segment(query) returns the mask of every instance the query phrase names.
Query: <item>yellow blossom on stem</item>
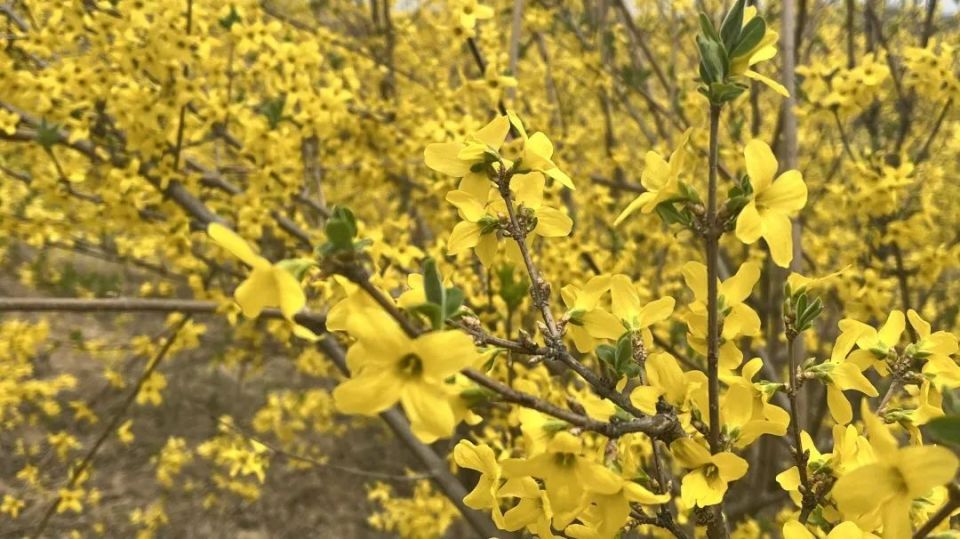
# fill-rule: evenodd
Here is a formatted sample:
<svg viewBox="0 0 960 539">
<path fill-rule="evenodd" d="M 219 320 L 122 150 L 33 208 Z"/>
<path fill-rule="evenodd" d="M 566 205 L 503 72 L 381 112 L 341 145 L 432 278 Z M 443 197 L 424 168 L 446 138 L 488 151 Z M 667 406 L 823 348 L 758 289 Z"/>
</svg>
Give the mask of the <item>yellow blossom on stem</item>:
<svg viewBox="0 0 960 539">
<path fill-rule="evenodd" d="M 297 336 L 313 341 L 318 338 L 312 331 L 296 323 L 294 319 L 297 313 L 305 306 L 306 296 L 294 274 L 281 264 L 275 264 L 256 254 L 246 241 L 227 227 L 218 223 L 211 223 L 207 230 L 209 236 L 220 246 L 234 255 L 251 268 L 250 274 L 235 290 L 234 296 L 246 317 L 255 318 L 266 308 L 278 307 L 284 316 L 291 324 Z"/>
<path fill-rule="evenodd" d="M 641 177 L 641 185 L 647 190 L 635 198 L 617 217 L 613 226 L 617 226 L 638 209 L 645 214 L 651 213 L 658 204 L 666 200 L 677 192 L 681 174 L 686 172 L 691 154 L 687 148 L 692 130 L 687 130 L 676 149 L 669 155 L 669 161 L 665 161 L 656 151 L 648 151 L 645 155 L 645 165 Z"/>
<path fill-rule="evenodd" d="M 351 378 L 337 386 L 333 393 L 337 409 L 348 414 L 375 415 L 400 402 L 410 420 L 413 431 L 422 441 L 431 442 L 451 434 L 456 424 L 456 416 L 450 401 L 451 389 L 445 381 L 462 369 L 473 364 L 479 356 L 470 337 L 460 331 L 442 331 L 427 333 L 415 338 L 408 337 L 394 321 L 381 311 L 364 310 L 353 313 L 349 331 L 358 341 L 349 349 L 347 360 L 352 374 Z"/>
<path fill-rule="evenodd" d="M 713 454 L 692 438 L 679 438 L 669 446 L 678 464 L 690 470 L 683 477 L 681 485 L 681 495 L 684 505 L 691 506 L 706 507 L 720 503 L 728 488 L 728 484 L 744 476 L 748 469 L 748 462 L 731 452 L 721 452 Z"/>
<path fill-rule="evenodd" d="M 752 244 L 762 237 L 767 242 L 774 262 L 781 267 L 788 267 L 793 257 L 793 244 L 791 215 L 804 207 L 807 199 L 807 188 L 799 171 L 791 170 L 782 174 L 774 180 L 779 165 L 770 147 L 762 140 L 754 139 L 747 143 L 745 150 L 746 166 L 753 192 L 751 199 L 739 214 L 736 224 L 736 236 L 746 244 Z"/>
<path fill-rule="evenodd" d="M 839 509 L 847 519 L 857 520 L 877 513 L 883 521 L 883 539 L 898 539 L 910 537 L 912 533 L 910 510 L 914 499 L 928 494 L 931 490 L 952 480 L 957 472 L 958 459 L 951 450 L 938 446 L 925 446 L 898 448 L 896 441 L 880 418 L 871 412 L 864 400 L 863 417 L 870 435 L 870 441 L 876 453 L 877 461 L 857 468 L 839 478 L 831 491 Z"/>
</svg>

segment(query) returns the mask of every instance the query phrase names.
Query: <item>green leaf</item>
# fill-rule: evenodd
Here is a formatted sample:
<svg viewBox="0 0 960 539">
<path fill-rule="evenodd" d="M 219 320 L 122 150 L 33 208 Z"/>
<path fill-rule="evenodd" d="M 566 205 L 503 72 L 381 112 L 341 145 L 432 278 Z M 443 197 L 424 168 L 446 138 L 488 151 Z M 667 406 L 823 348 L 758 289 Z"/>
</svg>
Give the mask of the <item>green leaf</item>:
<svg viewBox="0 0 960 539">
<path fill-rule="evenodd" d="M 445 301 L 443 307 L 444 320 L 449 319 L 457 313 L 463 304 L 465 297 L 463 290 L 453 287 L 445 289 Z"/>
<path fill-rule="evenodd" d="M 750 52 L 762 39 L 766 32 L 766 22 L 760 17 L 755 17 L 744 27 L 736 44 L 731 50 L 729 55 L 731 59 L 740 57 Z"/>
<path fill-rule="evenodd" d="M 283 113 L 286 97 L 285 95 L 282 95 L 277 98 L 266 101 L 260 105 L 260 111 L 267 119 L 271 129 L 275 129 L 283 118 Z"/>
<path fill-rule="evenodd" d="M 600 360 L 614 368 L 615 368 L 617 361 L 617 348 L 608 344 L 601 344 L 596 349 L 596 354 Z"/>
<path fill-rule="evenodd" d="M 36 127 L 35 141 L 48 151 L 61 140 L 59 132 L 60 124 L 51 124 L 46 121 L 46 119 L 41 119 L 40 124 Z"/>
<path fill-rule="evenodd" d="M 429 303 L 423 303 L 425 304 L 416 305 L 409 309 L 410 311 L 424 316 L 430 323 L 432 328 L 436 330 L 442 329 L 444 320 L 445 319 L 440 305 Z"/>
<path fill-rule="evenodd" d="M 231 6 L 228 15 L 224 17 L 219 19 L 219 23 L 224 29 L 230 30 L 234 23 L 241 21 L 241 18 L 236 10 L 234 6 Z"/>
<path fill-rule="evenodd" d="M 747 88 L 746 86 L 738 83 L 726 82 L 718 82 L 710 85 L 710 90 L 709 97 L 713 103 L 722 104 L 733 100 L 740 96 Z"/>
<path fill-rule="evenodd" d="M 305 273 L 311 267 L 316 266 L 316 262 L 312 259 L 308 258 L 296 258 L 294 259 L 285 259 L 278 262 L 277 265 L 292 274 L 298 281 L 302 280 Z"/>
<path fill-rule="evenodd" d="M 931 420 L 927 425 L 928 431 L 936 438 L 941 441 L 956 445 L 960 445 L 960 416 L 944 416 Z"/>
<path fill-rule="evenodd" d="M 330 219 L 325 226 L 325 233 L 329 242 L 331 243 L 335 250 L 352 250 L 353 244 L 353 236 L 349 224 L 341 220 Z"/>
<path fill-rule="evenodd" d="M 702 34 L 707 38 L 714 40 L 712 41 L 720 42 L 720 37 L 711 19 L 704 13 L 700 11 L 699 16 L 699 22 Z"/>
<path fill-rule="evenodd" d="M 710 84 L 722 82 L 725 78 L 727 72 L 725 55 L 721 45 L 713 40 L 707 39 L 700 35 L 697 35 L 697 44 L 700 52 L 703 82 Z"/>
<path fill-rule="evenodd" d="M 442 282 L 442 278 L 437 268 L 435 260 L 431 258 L 427 258 L 424 262 L 423 267 L 423 281 L 425 296 L 428 302 L 435 304 L 443 308 L 445 301 L 445 290 Z"/>
<path fill-rule="evenodd" d="M 632 340 L 629 333 L 626 333 L 618 339 L 617 346 L 617 361 L 618 365 L 622 365 L 632 361 L 633 353 Z"/>
<path fill-rule="evenodd" d="M 723 43 L 727 50 L 732 50 L 739 38 L 743 24 L 743 20 L 745 0 L 737 0 L 728 12 L 721 26 L 720 35 Z"/>
</svg>

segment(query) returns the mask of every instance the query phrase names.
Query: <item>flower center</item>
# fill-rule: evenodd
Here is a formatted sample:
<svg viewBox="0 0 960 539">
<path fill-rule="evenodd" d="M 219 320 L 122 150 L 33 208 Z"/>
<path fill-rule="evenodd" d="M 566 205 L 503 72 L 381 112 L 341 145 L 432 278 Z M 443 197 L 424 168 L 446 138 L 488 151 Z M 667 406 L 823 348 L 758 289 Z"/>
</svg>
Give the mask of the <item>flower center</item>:
<svg viewBox="0 0 960 539">
<path fill-rule="evenodd" d="M 402 357 L 397 364 L 397 370 L 400 375 L 411 378 L 419 377 L 423 371 L 423 364 L 421 358 L 415 354 L 410 353 Z"/>
</svg>

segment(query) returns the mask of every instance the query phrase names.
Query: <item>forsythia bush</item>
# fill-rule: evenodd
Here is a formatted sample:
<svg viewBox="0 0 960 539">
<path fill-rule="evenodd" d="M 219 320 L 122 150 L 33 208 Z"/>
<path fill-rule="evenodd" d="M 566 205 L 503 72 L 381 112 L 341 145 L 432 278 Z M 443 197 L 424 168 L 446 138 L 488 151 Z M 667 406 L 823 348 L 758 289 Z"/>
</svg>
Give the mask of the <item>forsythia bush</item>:
<svg viewBox="0 0 960 539">
<path fill-rule="evenodd" d="M 363 424 L 345 416 L 380 417 L 420 464 L 401 491 L 376 476 L 376 462 L 354 484 L 375 506 L 368 525 L 405 537 L 711 537 L 859 538 L 960 537 L 957 445 L 960 441 L 960 307 L 960 120 L 955 9 L 935 2 L 729 1 L 370 0 L 14 0 L 0 6 L 5 31 L 0 59 L 0 256 L 19 296 L 0 300 L 0 536 L 162 536 L 173 518 L 165 509 L 180 496 L 196 496 L 196 513 L 246 506 L 273 494 L 264 481 L 279 468 L 306 469 L 338 464 L 315 443 Z M 168 407 L 170 359 L 188 351 L 206 352 L 224 331 L 228 338 L 209 361 L 177 368 L 261 369 L 270 350 L 284 350 L 297 374 L 287 387 L 273 382 L 248 417 L 214 417 L 215 433 L 201 442 L 181 435 L 189 414 L 163 424 L 162 443 L 147 454 L 156 496 L 119 526 L 106 509 L 111 486 L 98 472 L 106 445 L 135 450 L 148 427 L 130 418 L 134 409 Z M 113 311 L 130 341 L 119 350 L 90 337 L 73 339 L 91 364 L 73 373 L 47 362 L 57 316 L 24 318 L 9 311 Z M 145 274 L 138 297 L 114 297 L 63 262 L 63 253 L 106 259 Z M 123 317 L 141 311 L 168 313 L 160 335 L 133 331 Z"/>
</svg>

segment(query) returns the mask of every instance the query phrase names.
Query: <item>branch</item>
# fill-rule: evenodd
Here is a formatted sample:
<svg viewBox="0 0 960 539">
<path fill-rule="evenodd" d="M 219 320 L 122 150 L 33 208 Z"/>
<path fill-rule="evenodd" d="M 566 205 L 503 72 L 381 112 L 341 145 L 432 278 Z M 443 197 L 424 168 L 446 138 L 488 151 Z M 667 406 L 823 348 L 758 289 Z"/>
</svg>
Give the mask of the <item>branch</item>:
<svg viewBox="0 0 960 539">
<path fill-rule="evenodd" d="M 75 312 L 88 313 L 127 312 L 148 312 L 161 313 L 178 312 L 186 314 L 215 314 L 223 305 L 213 301 L 181 299 L 124 298 L 8 298 L 0 297 L 0 312 Z M 307 311 L 301 311 L 294 318 L 297 323 L 317 333 L 326 332 L 325 316 Z M 263 309 L 261 317 L 272 319 L 284 319 L 283 315 L 278 308 Z"/>
</svg>

